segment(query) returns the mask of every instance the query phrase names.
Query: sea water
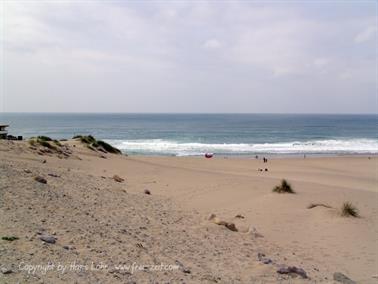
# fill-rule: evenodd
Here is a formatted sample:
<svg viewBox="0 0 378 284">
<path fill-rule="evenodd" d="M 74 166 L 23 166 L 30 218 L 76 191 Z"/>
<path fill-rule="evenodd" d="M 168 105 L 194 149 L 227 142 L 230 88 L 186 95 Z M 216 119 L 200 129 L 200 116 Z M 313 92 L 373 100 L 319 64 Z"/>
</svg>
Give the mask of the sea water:
<svg viewBox="0 0 378 284">
<path fill-rule="evenodd" d="M 90 134 L 109 143 L 130 154 L 165 155 L 185 156 L 190 155 L 201 155 L 207 152 L 223 155 L 290 154 L 353 154 L 378 153 L 378 115 L 329 115 L 307 114 L 142 114 L 46 113 L 0 113 L 0 123 L 10 124 L 9 134 L 27 137 L 43 135 L 58 139 L 69 138 L 79 134 L 86 135 Z"/>
</svg>

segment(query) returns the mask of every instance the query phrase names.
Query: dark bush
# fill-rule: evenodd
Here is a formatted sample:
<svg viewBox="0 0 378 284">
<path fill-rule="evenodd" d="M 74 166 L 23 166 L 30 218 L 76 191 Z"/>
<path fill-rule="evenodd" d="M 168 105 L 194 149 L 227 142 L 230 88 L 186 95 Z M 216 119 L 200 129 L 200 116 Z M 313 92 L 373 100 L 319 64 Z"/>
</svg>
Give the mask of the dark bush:
<svg viewBox="0 0 378 284">
<path fill-rule="evenodd" d="M 110 153 L 119 154 L 122 152 L 118 149 L 103 141 L 99 140 L 97 142 L 98 147 L 101 147 L 106 151 Z"/>
<path fill-rule="evenodd" d="M 292 188 L 290 184 L 284 179 L 282 180 L 280 185 L 273 188 L 273 192 L 282 193 L 295 193 L 295 192 Z"/>
<path fill-rule="evenodd" d="M 74 139 L 80 139 L 81 142 L 87 144 L 88 148 L 92 150 L 96 150 L 95 149 L 103 152 L 107 152 L 117 154 L 121 154 L 121 151 L 118 149 L 105 142 L 100 140 L 96 140 L 92 135 L 85 136 L 81 135 L 77 135 L 72 138 Z"/>
<path fill-rule="evenodd" d="M 37 139 L 41 141 L 51 141 L 53 140 L 49 137 L 45 136 L 38 136 Z"/>
<path fill-rule="evenodd" d="M 344 202 L 341 209 L 341 215 L 345 217 L 359 217 L 359 213 L 357 208 L 350 202 Z"/>
</svg>

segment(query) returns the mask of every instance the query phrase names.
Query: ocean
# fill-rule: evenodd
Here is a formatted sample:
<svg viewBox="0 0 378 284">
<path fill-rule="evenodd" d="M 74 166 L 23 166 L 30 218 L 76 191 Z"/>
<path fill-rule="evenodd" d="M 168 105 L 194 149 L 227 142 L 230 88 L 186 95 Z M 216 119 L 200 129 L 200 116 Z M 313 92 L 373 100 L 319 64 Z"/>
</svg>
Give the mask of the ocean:
<svg viewBox="0 0 378 284">
<path fill-rule="evenodd" d="M 156 155 L 174 155 L 179 156 L 202 155 L 207 152 L 223 155 L 237 155 L 276 154 L 280 155 L 311 154 L 359 154 L 378 153 L 378 115 L 328 115 L 306 114 L 134 114 L 42 113 L 0 113 L 0 123 L 10 124 L 9 134 L 27 137 L 43 135 L 58 139 L 69 138 L 79 134 L 90 134 L 111 144 L 129 154 Z"/>
</svg>

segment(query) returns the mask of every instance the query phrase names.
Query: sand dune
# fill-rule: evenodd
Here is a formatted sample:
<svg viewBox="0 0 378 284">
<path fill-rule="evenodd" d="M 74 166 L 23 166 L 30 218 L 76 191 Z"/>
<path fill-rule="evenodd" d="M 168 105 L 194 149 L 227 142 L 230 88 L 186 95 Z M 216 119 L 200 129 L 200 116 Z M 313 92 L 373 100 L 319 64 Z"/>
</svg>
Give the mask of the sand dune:
<svg viewBox="0 0 378 284">
<path fill-rule="evenodd" d="M 125 156 L 95 152 L 76 141 L 63 142 L 71 152 L 66 158 L 54 153 L 37 154 L 26 142 L 0 141 L 1 236 L 17 236 L 19 240 L 11 241 L 1 240 L 1 265 L 12 272 L 0 276 L 7 283 L 28 282 L 32 283 L 40 281 L 59 283 L 71 282 L 86 283 L 133 283 L 158 282 L 215 283 L 333 283 L 333 273 L 340 272 L 359 283 L 377 283 L 378 267 L 378 196 L 377 157 L 339 157 L 270 159 L 267 164 L 253 158 L 149 157 Z M 29 274 L 19 268 L 19 263 L 44 264 L 48 262 L 106 263 L 107 269 L 58 272 L 54 269 L 46 273 Z M 144 271 L 116 270 L 115 265 L 133 263 L 147 265 L 164 263 L 178 266 L 174 270 L 154 271 L 148 268 Z M 359 208 L 361 218 L 340 217 L 339 208 L 344 201 L 351 201 Z M 288 179 L 297 194 L 276 194 L 271 190 L 283 178 Z M 281 265 L 295 266 L 304 269 L 309 278 L 305 279 L 298 275 L 277 274 Z M 210 213 L 227 222 L 234 223 L 239 231 L 235 232 L 207 220 Z M 47 244 L 40 240 L 41 234 L 57 238 L 56 244 Z M 307 208 L 310 203 L 324 203 L 332 207 Z M 32 179 L 36 176 L 44 176 L 48 184 L 42 184 Z M 124 179 L 123 183 L 113 179 L 114 174 Z M 147 188 L 152 195 L 143 194 Z M 260 173 L 259 168 L 269 169 Z M 271 261 L 264 265 L 266 259 Z"/>
</svg>

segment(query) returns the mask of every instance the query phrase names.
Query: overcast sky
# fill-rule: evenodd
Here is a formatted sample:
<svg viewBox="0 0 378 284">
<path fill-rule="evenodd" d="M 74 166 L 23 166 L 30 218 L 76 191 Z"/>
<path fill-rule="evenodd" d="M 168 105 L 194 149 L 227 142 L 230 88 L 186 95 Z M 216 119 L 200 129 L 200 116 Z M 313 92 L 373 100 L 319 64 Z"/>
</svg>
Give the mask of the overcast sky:
<svg viewBox="0 0 378 284">
<path fill-rule="evenodd" d="M 377 113 L 376 67 L 377 29 L 377 9 L 375 1 L 311 2 L 246 2 L 166 1 L 162 2 L 138 1 L 36 1 L 0 1 L 1 41 L 0 111 L 11 112 L 217 112 L 342 113 Z"/>
</svg>

